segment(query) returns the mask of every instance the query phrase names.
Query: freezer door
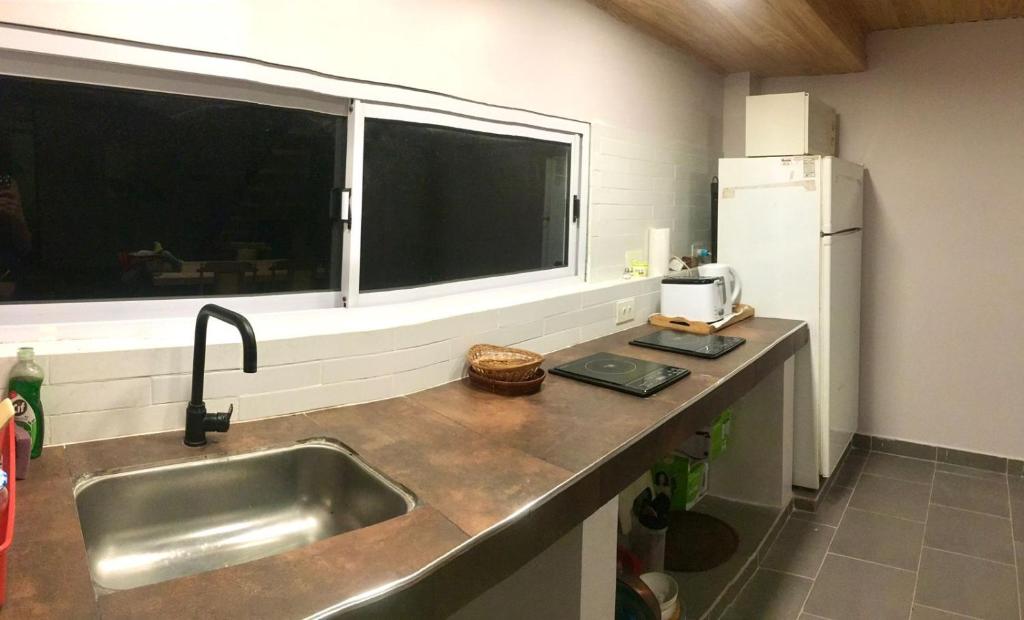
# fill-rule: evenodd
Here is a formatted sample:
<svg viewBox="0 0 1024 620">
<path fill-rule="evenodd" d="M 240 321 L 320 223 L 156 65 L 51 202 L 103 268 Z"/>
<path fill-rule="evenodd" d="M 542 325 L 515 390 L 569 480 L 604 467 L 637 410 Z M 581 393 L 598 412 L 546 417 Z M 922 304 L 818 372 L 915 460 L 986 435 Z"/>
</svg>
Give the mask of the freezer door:
<svg viewBox="0 0 1024 620">
<path fill-rule="evenodd" d="M 820 457 L 821 475 L 828 476 L 834 471 L 839 460 L 858 428 L 859 411 L 860 309 L 862 231 L 855 231 L 821 237 L 821 286 L 822 298 L 819 349 L 820 371 L 819 389 L 821 394 Z"/>
<path fill-rule="evenodd" d="M 821 196 L 822 201 L 821 212 L 821 233 L 830 234 L 863 227 L 863 167 L 834 157 L 824 157 L 821 164 L 822 172 L 821 177 L 828 182 L 823 182 Z"/>
</svg>

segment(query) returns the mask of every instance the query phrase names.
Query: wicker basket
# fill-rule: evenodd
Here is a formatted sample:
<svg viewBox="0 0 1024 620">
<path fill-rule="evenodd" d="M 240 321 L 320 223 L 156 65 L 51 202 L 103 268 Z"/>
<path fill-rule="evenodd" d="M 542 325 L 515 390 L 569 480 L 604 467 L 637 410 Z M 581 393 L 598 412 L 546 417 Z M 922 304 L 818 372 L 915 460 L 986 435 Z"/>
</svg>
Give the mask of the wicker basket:
<svg viewBox="0 0 1024 620">
<path fill-rule="evenodd" d="M 479 374 L 496 380 L 509 382 L 526 381 L 535 378 L 537 369 L 544 359 L 541 355 L 525 350 L 486 344 L 478 344 L 471 347 L 466 355 L 470 366 Z"/>
</svg>

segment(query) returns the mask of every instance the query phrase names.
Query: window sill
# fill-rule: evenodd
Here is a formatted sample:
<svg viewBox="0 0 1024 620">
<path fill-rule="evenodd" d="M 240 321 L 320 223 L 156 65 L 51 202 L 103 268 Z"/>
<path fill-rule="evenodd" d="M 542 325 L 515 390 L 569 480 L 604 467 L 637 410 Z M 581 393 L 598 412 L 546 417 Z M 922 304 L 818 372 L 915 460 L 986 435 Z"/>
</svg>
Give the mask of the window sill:
<svg viewBox="0 0 1024 620">
<path fill-rule="evenodd" d="M 280 340 L 356 332 L 368 332 L 422 324 L 449 318 L 505 309 L 576 294 L 601 296 L 603 291 L 613 295 L 610 299 L 657 292 L 660 276 L 629 280 L 613 280 L 594 283 L 583 282 L 575 278 L 564 278 L 481 291 L 476 291 L 395 304 L 350 308 L 308 309 L 291 311 L 246 313 L 260 341 Z M 14 357 L 19 346 L 34 346 L 39 356 L 190 346 L 193 342 L 194 317 L 15 325 L 1 326 L 0 359 Z M 210 323 L 209 344 L 237 343 L 237 331 L 215 321 Z M 617 287 L 628 288 L 617 295 L 608 290 Z"/>
</svg>

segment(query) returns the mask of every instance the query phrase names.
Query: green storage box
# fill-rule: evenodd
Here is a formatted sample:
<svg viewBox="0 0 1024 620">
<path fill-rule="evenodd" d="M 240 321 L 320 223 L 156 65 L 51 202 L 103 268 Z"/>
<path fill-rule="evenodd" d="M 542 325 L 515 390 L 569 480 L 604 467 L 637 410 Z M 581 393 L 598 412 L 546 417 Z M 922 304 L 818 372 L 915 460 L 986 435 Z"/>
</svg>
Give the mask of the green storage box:
<svg viewBox="0 0 1024 620">
<path fill-rule="evenodd" d="M 682 444 L 681 451 L 692 458 L 713 460 L 717 458 L 727 450 L 729 445 L 732 427 L 732 409 L 727 409 L 711 425 L 702 428 Z"/>
<path fill-rule="evenodd" d="M 652 469 L 652 475 L 655 495 L 661 494 L 666 495 L 670 498 L 671 511 L 689 510 L 706 494 L 708 482 L 708 464 L 705 460 L 693 459 L 682 453 L 674 453 L 659 461 Z"/>
</svg>

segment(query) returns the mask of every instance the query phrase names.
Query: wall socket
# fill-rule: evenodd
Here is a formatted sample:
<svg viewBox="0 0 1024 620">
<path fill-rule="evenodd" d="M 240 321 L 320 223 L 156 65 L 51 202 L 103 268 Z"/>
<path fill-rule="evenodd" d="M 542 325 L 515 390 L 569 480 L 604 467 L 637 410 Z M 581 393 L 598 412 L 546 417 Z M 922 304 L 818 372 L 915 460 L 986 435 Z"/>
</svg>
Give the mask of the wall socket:
<svg viewBox="0 0 1024 620">
<path fill-rule="evenodd" d="M 619 300 L 616 304 L 616 324 L 626 323 L 635 319 L 635 298 L 629 298 L 627 299 Z"/>
</svg>

